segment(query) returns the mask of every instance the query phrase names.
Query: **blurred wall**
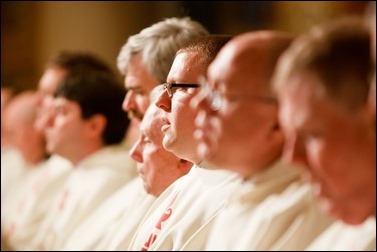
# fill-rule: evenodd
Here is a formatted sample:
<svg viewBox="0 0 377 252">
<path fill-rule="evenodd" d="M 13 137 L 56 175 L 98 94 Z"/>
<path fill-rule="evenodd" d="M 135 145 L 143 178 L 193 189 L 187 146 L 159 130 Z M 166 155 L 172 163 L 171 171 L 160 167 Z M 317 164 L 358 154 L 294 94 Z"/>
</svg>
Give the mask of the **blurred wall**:
<svg viewBox="0 0 377 252">
<path fill-rule="evenodd" d="M 42 73 L 44 65 L 51 56 L 61 50 L 80 50 L 92 52 L 103 58 L 116 70 L 116 58 L 121 47 L 126 41 L 129 36 L 138 32 L 143 28 L 148 26 L 164 17 L 174 16 L 176 3 L 170 2 L 130 1 L 125 2 L 113 1 L 97 1 L 93 2 L 83 1 L 63 1 L 5 2 L 1 1 L 2 21 L 1 47 L 2 53 L 1 59 L 2 85 L 8 85 L 15 86 L 19 89 L 36 87 L 39 78 Z M 6 14 L 3 19 L 3 13 Z"/>
<path fill-rule="evenodd" d="M 316 1 L 312 2 L 296 1 L 163 1 L 156 2 L 146 1 L 34 1 L 30 2 L 22 1 L 1 1 L 1 84 L 23 89 L 36 87 L 39 78 L 42 73 L 44 64 L 52 55 L 61 50 L 81 50 L 93 52 L 104 59 L 116 70 L 116 59 L 118 52 L 129 36 L 154 23 L 167 17 L 188 15 L 204 24 L 213 33 L 225 33 L 234 35 L 247 31 L 258 29 L 276 29 L 297 32 L 303 32 L 314 24 L 326 21 L 339 16 L 350 14 L 363 15 L 367 1 Z"/>
<path fill-rule="evenodd" d="M 21 90 L 26 86 L 33 86 L 33 75 L 35 72 L 35 65 L 34 61 L 35 57 L 34 28 L 35 27 L 33 15 L 35 11 L 32 4 L 24 2 L 20 3 L 15 3 L 8 1 L 1 1 L 1 86 L 10 86 L 17 90 Z"/>
<path fill-rule="evenodd" d="M 95 2 L 53 2 L 47 1 L 45 2 L 39 2 L 37 8 L 39 12 L 37 26 L 38 28 L 36 36 L 37 65 L 41 66 L 52 53 L 60 49 L 87 50 L 97 53 L 110 63 L 115 68 L 116 67 L 115 60 L 120 48 L 125 42 L 127 37 L 138 32 L 143 28 L 155 22 L 160 17 L 153 7 L 152 9 L 153 2 L 146 2 L 142 1 L 136 2 L 101 1 Z"/>
</svg>

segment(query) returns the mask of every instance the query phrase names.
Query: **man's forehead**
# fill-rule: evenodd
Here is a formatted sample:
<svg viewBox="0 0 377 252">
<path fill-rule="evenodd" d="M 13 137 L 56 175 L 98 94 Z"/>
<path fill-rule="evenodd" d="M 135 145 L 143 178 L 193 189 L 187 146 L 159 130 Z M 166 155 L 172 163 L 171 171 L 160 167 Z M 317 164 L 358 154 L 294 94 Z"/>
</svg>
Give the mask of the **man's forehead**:
<svg viewBox="0 0 377 252">
<path fill-rule="evenodd" d="M 144 116 L 140 125 L 140 130 L 142 135 L 148 135 L 148 133 L 150 130 L 153 123 L 153 118 L 150 116 Z"/>
<path fill-rule="evenodd" d="M 151 104 L 148 108 L 141 122 L 140 127 L 141 131 L 145 134 L 148 134 L 156 130 L 160 130 L 162 125 L 163 125 L 162 114 L 162 110 L 153 104 Z"/>
<path fill-rule="evenodd" d="M 235 54 L 235 50 L 233 46 L 231 46 L 225 45 L 223 49 L 221 49 L 217 56 L 209 66 L 208 69 L 208 78 L 213 77 L 221 74 L 225 71 L 229 71 L 228 70 L 231 66 L 230 64 L 233 62 Z"/>
<path fill-rule="evenodd" d="M 57 106 L 68 106 L 73 104 L 74 102 L 75 101 L 71 101 L 64 97 L 57 97 L 52 100 L 53 104 L 55 104 Z"/>
<path fill-rule="evenodd" d="M 39 90 L 43 92 L 48 94 L 52 94 L 55 90 L 57 87 L 59 83 L 66 74 L 66 71 L 62 69 L 56 68 L 50 68 L 45 71 L 39 83 Z"/>
<path fill-rule="evenodd" d="M 139 79 L 138 81 L 138 77 L 136 77 L 133 75 L 125 75 L 125 87 L 128 89 L 143 89 L 143 86 L 141 85 Z"/>
<path fill-rule="evenodd" d="M 288 96 L 281 100 L 280 105 L 279 111 L 280 117 L 280 121 L 284 127 L 297 129 L 295 128 L 300 127 L 305 124 L 309 117 L 309 112 L 308 108 L 304 105 L 299 101 L 294 99 L 290 99 L 292 98 Z"/>
<path fill-rule="evenodd" d="M 167 82 L 170 83 L 174 82 L 176 83 L 187 82 L 187 81 L 191 82 L 195 82 L 194 80 L 190 80 L 196 75 L 205 73 L 205 66 L 203 66 L 203 62 L 201 60 L 201 56 L 199 52 L 180 52 L 175 58 L 172 65 L 167 78 Z"/>
<path fill-rule="evenodd" d="M 157 78 L 151 74 L 150 74 L 146 68 L 142 63 L 139 57 L 135 56 L 134 60 L 131 60 L 125 72 L 124 83 L 126 88 L 129 89 L 137 89 L 141 90 L 148 91 L 152 90 L 154 86 L 155 86 L 160 83 L 159 82 Z"/>
<path fill-rule="evenodd" d="M 249 63 L 254 61 L 247 55 L 240 55 L 233 47 L 228 50 L 222 51 L 220 53 L 212 63 L 209 67 L 207 77 L 211 85 L 216 85 L 218 90 L 225 92 L 236 93 L 241 92 L 245 92 L 251 94 L 258 93 L 259 89 L 263 87 L 263 76 L 264 76 L 261 72 L 260 66 L 253 66 Z"/>
<path fill-rule="evenodd" d="M 312 89 L 308 87 L 311 85 L 294 85 L 286 88 L 280 96 L 279 103 L 279 117 L 282 125 L 289 129 L 294 130 L 300 131 L 308 128 L 312 128 L 320 122 L 325 109 L 326 97 L 315 95 Z"/>
</svg>

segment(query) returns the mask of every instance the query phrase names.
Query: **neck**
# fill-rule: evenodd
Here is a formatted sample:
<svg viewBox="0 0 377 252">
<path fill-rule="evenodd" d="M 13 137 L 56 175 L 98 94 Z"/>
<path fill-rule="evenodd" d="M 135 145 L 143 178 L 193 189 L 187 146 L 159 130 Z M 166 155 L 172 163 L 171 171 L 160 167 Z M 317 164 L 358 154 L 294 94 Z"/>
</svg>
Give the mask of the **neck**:
<svg viewBox="0 0 377 252">
<path fill-rule="evenodd" d="M 93 144 L 88 146 L 84 149 L 81 151 L 73 153 L 73 155 L 69 157 L 65 157 L 70 161 L 71 161 L 74 166 L 77 166 L 80 162 L 86 158 L 104 147 L 104 146 L 105 145 L 97 143 L 99 144 Z"/>
<path fill-rule="evenodd" d="M 33 166 L 38 164 L 43 161 L 46 157 L 47 156 L 45 152 L 41 150 L 42 151 L 35 151 L 31 153 L 23 155 L 25 162 L 29 165 L 33 165 Z"/>
<path fill-rule="evenodd" d="M 259 159 L 258 162 L 253 162 L 253 164 L 249 164 L 244 170 L 246 174 L 242 174 L 245 179 L 248 179 L 252 177 L 257 173 L 261 171 L 266 170 L 269 168 L 280 159 L 281 159 L 282 153 L 282 148 L 279 148 L 272 152 L 266 153 L 266 155 L 264 155 L 264 158 Z"/>
</svg>

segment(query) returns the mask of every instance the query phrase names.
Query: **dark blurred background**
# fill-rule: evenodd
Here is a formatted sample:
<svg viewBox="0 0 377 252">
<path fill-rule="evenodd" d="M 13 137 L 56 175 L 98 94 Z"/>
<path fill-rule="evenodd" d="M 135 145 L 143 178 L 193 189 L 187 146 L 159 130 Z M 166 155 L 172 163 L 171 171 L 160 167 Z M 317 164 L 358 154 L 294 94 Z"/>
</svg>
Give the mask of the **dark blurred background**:
<svg viewBox="0 0 377 252">
<path fill-rule="evenodd" d="M 143 1 L 97 1 L 93 2 L 81 1 L 35 1 L 31 2 L 21 1 L 1 1 L 1 86 L 10 86 L 19 91 L 36 87 L 38 80 L 42 73 L 44 65 L 49 58 L 57 52 L 64 49 L 89 51 L 105 59 L 116 71 L 116 59 L 118 52 L 129 36 L 154 23 L 168 17 L 187 15 L 200 22 L 212 33 L 219 33 L 235 35 L 243 32 L 260 29 L 273 29 L 289 31 L 296 33 L 304 32 L 313 25 L 346 15 L 364 15 L 368 1 L 211 1 L 161 1 L 157 2 Z"/>
</svg>

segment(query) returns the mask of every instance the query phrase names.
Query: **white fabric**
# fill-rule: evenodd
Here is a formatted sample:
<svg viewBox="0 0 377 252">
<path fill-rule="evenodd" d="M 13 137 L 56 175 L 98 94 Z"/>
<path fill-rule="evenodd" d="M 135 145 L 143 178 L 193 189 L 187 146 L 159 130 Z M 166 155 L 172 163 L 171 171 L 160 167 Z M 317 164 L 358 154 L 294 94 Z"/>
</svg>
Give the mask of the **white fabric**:
<svg viewBox="0 0 377 252">
<path fill-rule="evenodd" d="M 56 196 L 46 216 L 43 220 L 35 236 L 27 249 L 48 250 L 59 250 L 67 237 L 72 231 L 85 218 L 93 211 L 112 193 L 136 176 L 136 172 L 134 162 L 130 158 L 126 148 L 118 146 L 108 146 L 90 155 L 75 167 Z"/>
<path fill-rule="evenodd" d="M 13 190 L 13 194 L 2 206 L 2 231 L 9 245 L 15 249 L 19 249 L 29 242 L 31 236 L 33 236 L 38 228 L 41 220 L 48 210 L 54 195 L 61 186 L 71 170 L 71 164 L 66 160 L 54 154 L 38 167 L 30 168 L 20 181 L 15 186 Z"/>
<path fill-rule="evenodd" d="M 236 251 L 255 250 L 302 250 L 323 230 L 330 224 L 330 220 L 319 209 L 308 185 L 302 183 L 299 170 L 291 167 L 286 167 L 279 162 L 273 166 L 243 183 L 241 188 L 233 194 L 224 210 L 218 214 L 212 223 L 198 232 L 181 250 L 196 250 L 198 241 L 205 242 L 204 237 L 208 237 L 204 250 L 219 250 Z"/>
<path fill-rule="evenodd" d="M 26 169 L 26 165 L 23 159 L 21 153 L 17 149 L 9 147 L 1 150 L 1 199 L 2 201 L 4 196 L 8 191 L 10 186 L 11 186 L 19 179 L 21 175 L 25 173 Z"/>
<path fill-rule="evenodd" d="M 117 250 L 118 251 L 122 251 L 127 250 L 132 238 L 138 227 L 141 221 L 155 200 L 154 196 L 148 195 L 140 204 L 140 206 L 132 212 L 129 216 L 123 215 L 122 219 L 115 225 L 112 228 L 108 233 L 94 249 L 100 251 L 108 250 L 113 251 Z"/>
<path fill-rule="evenodd" d="M 376 251 L 376 219 L 373 217 L 371 217 L 359 225 L 348 225 L 341 221 L 337 221 L 321 234 L 306 250 L 311 251 Z"/>
<path fill-rule="evenodd" d="M 189 173 L 176 181 L 165 191 L 157 199 L 148 212 L 139 227 L 129 246 L 129 250 L 179 250 L 190 238 L 197 230 L 215 215 L 223 208 L 225 199 L 238 187 L 241 182 L 241 178 L 236 174 L 225 170 L 209 170 L 194 166 Z"/>
<path fill-rule="evenodd" d="M 36 165 L 28 166 L 26 170 L 9 188 L 8 192 L 4 196 L 1 206 L 1 226 L 2 234 L 6 237 L 11 236 L 17 222 L 23 222 L 22 220 L 30 211 L 30 205 L 33 200 L 37 195 L 39 191 L 39 185 L 40 183 L 37 179 L 38 175 L 44 172 L 48 166 L 46 161 L 42 161 L 42 162 Z"/>
<path fill-rule="evenodd" d="M 128 236 L 132 236 L 137 227 L 138 224 L 153 202 L 155 198 L 147 194 L 144 189 L 141 177 L 137 177 L 114 193 L 73 231 L 61 249 L 67 251 L 114 250 L 114 248 L 110 248 L 111 243 L 114 243 L 114 239 L 121 234 L 122 235 L 121 239 L 123 240 Z M 124 233 L 123 229 L 128 229 L 128 234 Z"/>
</svg>

